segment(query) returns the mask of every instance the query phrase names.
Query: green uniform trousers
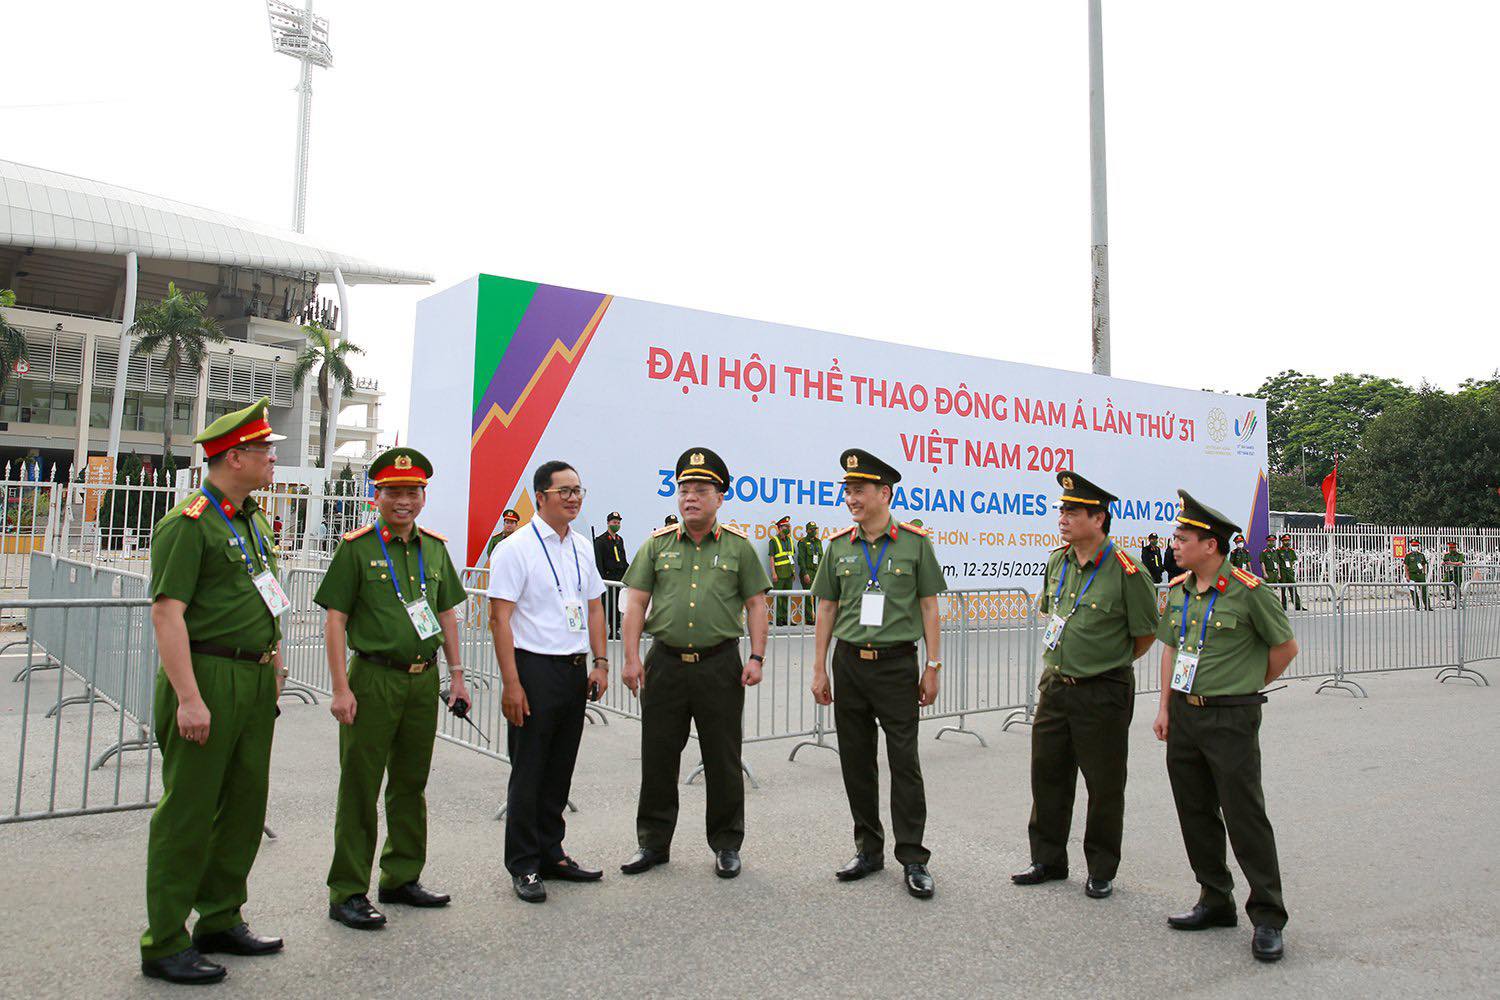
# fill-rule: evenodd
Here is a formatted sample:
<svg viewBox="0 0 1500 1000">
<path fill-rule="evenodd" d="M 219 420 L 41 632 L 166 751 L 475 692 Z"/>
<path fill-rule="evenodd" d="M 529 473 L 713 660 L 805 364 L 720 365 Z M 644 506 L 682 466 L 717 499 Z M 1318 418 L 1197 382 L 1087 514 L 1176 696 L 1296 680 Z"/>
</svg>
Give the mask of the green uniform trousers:
<svg viewBox="0 0 1500 1000">
<path fill-rule="evenodd" d="M 1412 594 L 1414 606 L 1417 610 L 1422 610 L 1425 605 L 1426 610 L 1431 610 L 1431 605 L 1429 588 L 1424 579 L 1413 579 Z"/>
<path fill-rule="evenodd" d="M 1442 596 L 1444 600 L 1452 600 L 1457 607 L 1461 581 L 1461 570 L 1445 570 L 1443 576 Z"/>
<path fill-rule="evenodd" d="M 340 777 L 334 833 L 334 852 L 327 879 L 330 902 L 336 904 L 354 895 L 368 894 L 377 836 L 377 804 L 384 779 L 387 837 L 380 859 L 380 888 L 396 888 L 418 879 L 426 862 L 427 818 L 425 795 L 437 729 L 439 679 L 436 665 L 417 675 L 355 657 L 349 666 L 349 682 L 357 704 L 354 724 L 339 727 Z"/>
<path fill-rule="evenodd" d="M 1286 609 L 1289 597 L 1292 600 L 1295 610 L 1303 610 L 1299 591 L 1296 586 L 1290 585 L 1290 581 L 1286 581 L 1289 585 L 1285 586 L 1280 589 L 1280 599 L 1283 610 Z"/>
<path fill-rule="evenodd" d="M 1089 874 L 1096 879 L 1114 880 L 1120 860 L 1125 800 L 1129 730 L 1134 708 L 1133 673 L 1129 667 L 1108 675 L 1070 683 L 1050 669 L 1045 676 L 1032 727 L 1031 783 L 1034 803 L 1028 827 L 1032 862 L 1064 870 L 1068 869 L 1067 842 L 1073 814 L 1077 775 L 1081 769 L 1086 784 L 1088 799 L 1083 848 Z"/>
<path fill-rule="evenodd" d="M 1233 880 L 1226 863 L 1225 832 L 1249 886 L 1246 913 L 1255 926 L 1285 927 L 1286 919 L 1274 833 L 1265 810 L 1258 736 L 1262 714 L 1260 705 L 1192 707 L 1180 693 L 1172 693 L 1169 700 L 1167 767 L 1188 857 L 1201 888 L 1200 901 L 1212 907 L 1233 909 Z"/>
<path fill-rule="evenodd" d="M 792 598 L 788 596 L 779 596 L 774 599 L 775 605 L 775 624 L 780 625 L 786 625 L 790 623 L 790 607 Z M 797 586 L 794 576 L 776 577 L 773 586 L 774 590 L 795 590 Z"/>
<path fill-rule="evenodd" d="M 740 849 L 744 836 L 744 788 L 741 764 L 744 694 L 738 643 L 732 640 L 698 662 L 685 662 L 656 643 L 650 648 L 645 663 L 645 682 L 641 694 L 641 758 L 642 778 L 637 817 L 638 845 L 659 852 L 669 852 L 679 812 L 678 783 L 681 753 L 688 740 L 690 724 L 696 727 L 704 767 L 707 842 L 711 850 Z"/>
<path fill-rule="evenodd" d="M 148 928 L 139 939 L 143 959 L 160 958 L 180 952 L 192 944 L 184 925 L 193 909 L 200 914 L 194 932 L 204 934 L 230 929 L 242 922 L 241 908 L 248 898 L 247 879 L 260 846 L 265 817 L 277 695 L 274 667 L 193 653 L 193 669 L 202 698 L 210 713 L 210 732 L 204 747 L 183 739 L 177 725 L 178 698 L 164 670 L 157 671 L 154 699 L 154 727 L 162 762 L 162 795 L 150 822 L 146 874 Z"/>
<path fill-rule="evenodd" d="M 914 653 L 877 660 L 861 659 L 858 647 L 839 640 L 833 653 L 834 712 L 843 780 L 851 812 L 857 849 L 872 859 L 884 857 L 884 830 L 880 818 L 877 725 L 884 730 L 890 774 L 892 827 L 895 838 L 895 857 L 900 864 L 926 864 L 931 854 L 922 843 L 926 817 L 925 792 L 918 751 L 919 697 L 920 670 Z"/>
</svg>

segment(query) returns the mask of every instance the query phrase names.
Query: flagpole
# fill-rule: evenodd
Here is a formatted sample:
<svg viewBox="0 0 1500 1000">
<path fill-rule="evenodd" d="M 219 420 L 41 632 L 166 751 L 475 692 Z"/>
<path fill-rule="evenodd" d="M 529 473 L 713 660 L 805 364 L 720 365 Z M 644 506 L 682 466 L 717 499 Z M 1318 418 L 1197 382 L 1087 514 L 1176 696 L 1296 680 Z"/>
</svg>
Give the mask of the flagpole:
<svg viewBox="0 0 1500 1000">
<path fill-rule="evenodd" d="M 1093 374 L 1111 375 L 1111 346 L 1108 257 L 1106 162 L 1101 0 L 1088 0 L 1089 58 L 1089 109 L 1090 131 L 1092 321 L 1091 340 Z"/>
</svg>

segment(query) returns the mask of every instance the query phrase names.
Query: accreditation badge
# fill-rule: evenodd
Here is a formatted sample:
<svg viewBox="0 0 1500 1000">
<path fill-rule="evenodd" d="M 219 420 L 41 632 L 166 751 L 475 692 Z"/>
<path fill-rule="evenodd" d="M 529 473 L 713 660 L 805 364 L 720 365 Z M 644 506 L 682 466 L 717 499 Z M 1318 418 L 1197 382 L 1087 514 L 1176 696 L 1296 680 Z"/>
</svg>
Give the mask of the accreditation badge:
<svg viewBox="0 0 1500 1000">
<path fill-rule="evenodd" d="M 1184 693 L 1191 693 L 1199 660 L 1199 655 L 1179 651 L 1176 656 L 1175 663 L 1170 685 L 1171 689 Z"/>
<path fill-rule="evenodd" d="M 586 631 L 586 617 L 583 602 L 576 601 L 564 601 L 564 607 L 567 630 L 572 633 L 581 633 Z"/>
<path fill-rule="evenodd" d="M 1053 614 L 1046 626 L 1042 639 L 1045 646 L 1048 650 L 1055 650 L 1060 641 L 1061 636 L 1068 620 L 1057 615 Z"/>
<path fill-rule="evenodd" d="M 265 570 L 258 574 L 253 576 L 252 581 L 265 605 L 274 617 L 278 618 L 292 607 L 290 601 L 275 575 L 269 570 Z"/>
<path fill-rule="evenodd" d="M 864 626 L 878 627 L 884 624 L 884 607 L 885 595 L 876 589 L 864 593 L 861 597 L 859 625 Z"/>
<path fill-rule="evenodd" d="M 424 640 L 440 634 L 440 625 L 436 616 L 426 598 L 420 598 L 404 605 L 407 614 L 417 632 L 419 639 Z"/>
</svg>

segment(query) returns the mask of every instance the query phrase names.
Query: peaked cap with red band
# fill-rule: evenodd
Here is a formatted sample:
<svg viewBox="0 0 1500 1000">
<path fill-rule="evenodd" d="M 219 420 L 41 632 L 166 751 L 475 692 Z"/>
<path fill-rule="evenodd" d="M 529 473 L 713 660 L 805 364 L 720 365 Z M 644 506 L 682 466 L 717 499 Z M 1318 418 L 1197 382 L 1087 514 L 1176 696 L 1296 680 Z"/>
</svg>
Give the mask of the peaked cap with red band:
<svg viewBox="0 0 1500 1000">
<path fill-rule="evenodd" d="M 206 457 L 211 458 L 232 448 L 248 443 L 272 443 L 286 439 L 284 435 L 273 434 L 268 415 L 270 404 L 269 398 L 263 396 L 255 403 L 243 409 L 229 413 L 216 420 L 195 436 L 194 442 L 202 445 Z"/>
<path fill-rule="evenodd" d="M 415 485 L 426 486 L 433 473 L 433 466 L 426 457 L 414 449 L 405 447 L 396 447 L 383 452 L 372 461 L 369 474 L 372 483 L 376 486 Z"/>
</svg>

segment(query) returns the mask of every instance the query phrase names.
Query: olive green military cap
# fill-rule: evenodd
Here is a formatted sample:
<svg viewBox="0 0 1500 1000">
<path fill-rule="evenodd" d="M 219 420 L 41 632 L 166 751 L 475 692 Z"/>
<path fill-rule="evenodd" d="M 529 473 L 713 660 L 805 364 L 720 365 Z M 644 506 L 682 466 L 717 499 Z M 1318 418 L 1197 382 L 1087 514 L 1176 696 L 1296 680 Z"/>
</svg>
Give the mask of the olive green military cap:
<svg viewBox="0 0 1500 1000">
<path fill-rule="evenodd" d="M 872 482 L 883 485 L 893 485 L 901 481 L 901 474 L 892 466 L 863 449 L 852 448 L 844 451 L 839 460 L 843 469 L 845 483 Z"/>
<path fill-rule="evenodd" d="M 1055 506 L 1059 507 L 1063 504 L 1074 504 L 1102 510 L 1111 502 L 1118 499 L 1115 495 L 1097 486 L 1072 470 L 1060 470 L 1057 474 L 1057 481 L 1062 488 L 1063 492 Z"/>
<path fill-rule="evenodd" d="M 684 451 L 677 461 L 675 469 L 677 483 L 700 481 L 713 484 L 721 492 L 725 492 L 729 489 L 730 477 L 726 464 L 720 456 L 710 449 L 697 447 Z"/>
<path fill-rule="evenodd" d="M 1178 494 L 1181 500 L 1181 510 L 1177 519 L 1178 523 L 1201 529 L 1221 537 L 1227 537 L 1242 532 L 1241 527 L 1220 512 L 1199 502 L 1186 491 L 1179 489 Z"/>
</svg>

